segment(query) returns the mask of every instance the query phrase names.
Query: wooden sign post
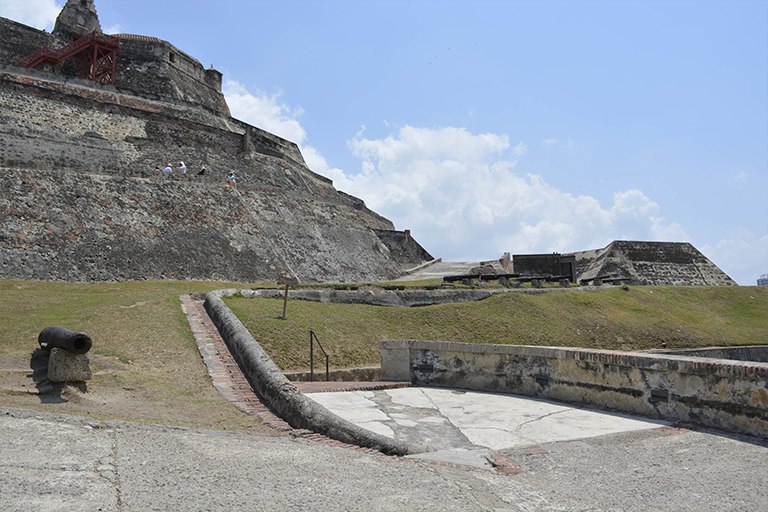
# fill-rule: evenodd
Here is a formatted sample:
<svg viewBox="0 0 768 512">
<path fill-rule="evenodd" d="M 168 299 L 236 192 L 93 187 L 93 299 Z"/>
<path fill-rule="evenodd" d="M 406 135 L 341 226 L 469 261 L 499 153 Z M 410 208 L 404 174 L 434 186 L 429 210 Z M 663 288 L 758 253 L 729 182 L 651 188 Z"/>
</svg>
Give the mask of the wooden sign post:
<svg viewBox="0 0 768 512">
<path fill-rule="evenodd" d="M 278 284 L 284 284 L 284 290 L 283 311 L 281 319 L 286 321 L 287 317 L 287 307 L 289 287 L 297 285 L 299 281 L 297 277 L 290 277 L 285 275 L 281 275 L 278 279 Z"/>
</svg>

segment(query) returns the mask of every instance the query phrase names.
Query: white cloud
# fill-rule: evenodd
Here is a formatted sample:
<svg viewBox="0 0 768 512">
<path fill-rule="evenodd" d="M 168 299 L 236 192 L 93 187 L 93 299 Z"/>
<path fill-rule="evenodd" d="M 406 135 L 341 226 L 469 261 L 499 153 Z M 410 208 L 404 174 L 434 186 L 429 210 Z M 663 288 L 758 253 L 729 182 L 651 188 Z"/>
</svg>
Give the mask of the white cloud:
<svg viewBox="0 0 768 512">
<path fill-rule="evenodd" d="M 731 177 L 729 181 L 730 186 L 739 189 L 743 187 L 749 180 L 749 175 L 745 170 L 741 170 Z"/>
<path fill-rule="evenodd" d="M 573 150 L 575 146 L 575 141 L 570 137 L 567 138 L 564 143 L 560 139 L 552 137 L 554 138 L 546 138 L 541 141 L 542 145 L 546 148 L 552 148 L 556 146 L 560 147 L 564 147 L 569 150 Z"/>
<path fill-rule="evenodd" d="M 40 29 L 45 29 L 50 31 L 53 27 L 56 19 L 63 6 L 64 2 L 55 0 L 0 0 L 0 17 L 4 17 Z"/>
<path fill-rule="evenodd" d="M 505 134 L 472 133 L 461 127 L 422 128 L 410 126 L 401 127 L 384 138 L 366 138 L 364 126 L 348 143 L 349 150 L 361 161 L 359 170 L 354 173 L 332 167 L 315 147 L 304 145 L 307 137 L 297 118 L 302 112 L 279 102 L 279 95 L 251 94 L 239 82 L 225 82 L 225 93 L 234 116 L 299 143 L 306 162 L 311 169 L 332 179 L 338 189 L 362 198 L 370 208 L 392 220 L 398 229 L 411 229 L 415 237 L 435 256 L 449 260 L 468 259 L 475 260 L 496 258 L 506 251 L 513 253 L 571 251 L 598 248 L 615 239 L 682 241 L 689 239 L 680 226 L 663 219 L 660 207 L 640 190 L 633 189 L 615 193 L 610 205 L 603 205 L 593 196 L 576 196 L 553 187 L 541 175 L 516 173 L 517 161 L 526 155 L 528 147 L 522 142 L 513 146 Z"/>
<path fill-rule="evenodd" d="M 306 133 L 297 118 L 302 114 L 302 110 L 280 102 L 280 94 L 274 94 L 270 95 L 261 91 L 254 93 L 249 92 L 243 85 L 236 81 L 226 79 L 222 89 L 233 116 L 241 120 L 301 145 L 306 137 Z"/>
<path fill-rule="evenodd" d="M 401 228 L 410 228 L 419 241 L 435 255 L 451 259 L 491 259 L 506 251 L 521 253 L 580 250 L 601 247 L 613 239 L 678 240 L 687 237 L 679 225 L 666 221 L 661 215 L 659 206 L 639 190 L 628 190 L 614 194 L 612 205 L 603 206 L 592 196 L 575 196 L 552 187 L 539 175 L 523 176 L 515 171 L 518 158 L 526 154 L 525 144 L 511 146 L 506 136 L 492 133 L 473 134 L 462 128 L 448 127 L 430 129 L 407 126 L 382 139 L 353 138 L 349 144 L 354 154 L 363 160 L 362 173 L 332 176 L 338 188 L 364 199 L 371 208 L 391 219 Z"/>
<path fill-rule="evenodd" d="M 519 142 L 512 150 L 512 154 L 517 157 L 523 156 L 527 154 L 528 152 L 527 146 L 523 142 Z"/>
<path fill-rule="evenodd" d="M 711 245 L 707 244 L 699 248 L 702 253 L 715 263 L 733 279 L 741 285 L 755 285 L 758 277 L 763 274 L 768 273 L 768 234 L 756 235 L 748 230 L 739 228 L 734 230 L 724 238 Z"/>
</svg>

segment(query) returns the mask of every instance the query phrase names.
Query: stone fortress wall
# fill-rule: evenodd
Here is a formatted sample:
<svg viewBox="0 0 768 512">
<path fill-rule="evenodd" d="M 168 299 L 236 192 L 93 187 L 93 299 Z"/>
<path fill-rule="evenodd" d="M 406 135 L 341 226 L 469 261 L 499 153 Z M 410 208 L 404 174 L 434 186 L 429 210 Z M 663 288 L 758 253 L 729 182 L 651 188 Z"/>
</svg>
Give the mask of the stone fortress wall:
<svg viewBox="0 0 768 512">
<path fill-rule="evenodd" d="M 402 231 L 381 229 L 374 230 L 378 237 L 385 245 L 396 260 L 404 266 L 415 266 L 426 261 L 430 261 L 434 259 L 411 235 L 410 230 Z"/>
<path fill-rule="evenodd" d="M 739 433 L 768 438 L 768 392 L 767 388 L 768 364 L 751 360 L 730 360 L 684 355 L 518 345 L 500 345 L 410 340 L 392 340 L 380 342 L 383 380 L 408 381 L 416 385 L 467 389 L 491 392 L 510 393 L 591 405 L 637 415 L 698 424 Z M 761 352 L 764 361 L 768 346 L 752 347 L 752 352 Z M 729 352 L 740 350 L 734 346 Z"/>
<path fill-rule="evenodd" d="M 204 69 L 201 63 L 169 43 L 154 37 L 126 34 L 117 34 L 120 44 L 120 57 L 117 72 L 120 79 L 118 90 L 150 99 L 167 101 L 172 100 L 196 104 L 219 115 L 228 117 L 230 112 L 222 93 L 222 73 L 212 68 Z M 149 73 L 151 80 L 146 80 Z"/>
<path fill-rule="evenodd" d="M 598 278 L 614 279 L 623 283 L 635 285 L 698 286 L 714 286 L 737 285 L 732 279 L 707 258 L 690 243 L 682 242 L 614 241 L 602 249 L 573 253 L 578 281 L 593 281 Z"/>
<path fill-rule="evenodd" d="M 221 76 L 163 40 L 142 36 L 121 35 L 115 85 L 104 85 L 73 76 L 64 64 L 42 69 L 21 68 L 15 64 L 44 45 L 63 46 L 61 21 L 68 10 L 75 10 L 74 20 L 95 16 L 92 0 L 69 0 L 52 35 L 0 17 L 0 273 L 0 277 L 83 281 L 157 278 L 214 279 L 245 281 L 272 280 L 285 273 L 307 281 L 374 280 L 399 276 L 403 266 L 373 230 L 395 230 L 391 222 L 368 209 L 361 200 L 335 190 L 331 181 L 308 169 L 296 144 L 230 117 L 221 89 Z M 152 168 L 185 161 L 188 175 L 155 173 Z M 230 170 L 236 174 L 237 190 L 227 184 L 224 178 Z M 204 165 L 209 174 L 196 176 Z"/>
<path fill-rule="evenodd" d="M 166 41 L 155 37 L 130 34 L 115 34 L 120 44 L 117 72 L 119 79 L 114 88 L 117 92 L 160 101 L 193 104 L 208 110 L 220 116 L 229 117 L 230 112 L 222 93 L 222 73 L 212 68 L 206 70 L 200 62 Z M 52 34 L 0 17 L 0 62 L 6 66 L 18 64 L 21 60 L 43 47 L 60 48 L 82 33 L 58 23 Z M 45 70 L 58 75 L 71 75 L 72 71 L 66 61 Z M 98 26 L 98 18 L 87 26 Z"/>
</svg>

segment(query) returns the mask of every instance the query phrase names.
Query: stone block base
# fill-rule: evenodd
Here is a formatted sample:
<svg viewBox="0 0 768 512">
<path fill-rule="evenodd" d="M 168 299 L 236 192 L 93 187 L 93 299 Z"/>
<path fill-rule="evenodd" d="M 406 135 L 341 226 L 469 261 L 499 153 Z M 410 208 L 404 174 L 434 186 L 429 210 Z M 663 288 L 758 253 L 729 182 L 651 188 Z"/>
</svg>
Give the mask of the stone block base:
<svg viewBox="0 0 768 512">
<path fill-rule="evenodd" d="M 75 355 L 63 349 L 53 348 L 50 353 L 48 365 L 48 380 L 52 382 L 80 382 L 90 380 L 92 376 L 89 359 L 86 354 Z"/>
</svg>

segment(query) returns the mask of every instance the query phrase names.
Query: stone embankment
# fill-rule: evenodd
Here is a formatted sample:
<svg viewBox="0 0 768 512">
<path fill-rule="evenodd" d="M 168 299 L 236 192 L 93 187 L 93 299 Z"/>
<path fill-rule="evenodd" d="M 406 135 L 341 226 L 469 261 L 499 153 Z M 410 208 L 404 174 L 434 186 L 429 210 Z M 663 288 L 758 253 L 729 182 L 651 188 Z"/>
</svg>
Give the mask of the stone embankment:
<svg viewBox="0 0 768 512">
<path fill-rule="evenodd" d="M 7 278 L 84 281 L 144 279 L 211 279 L 250 282 L 275 279 L 282 274 L 295 274 L 303 281 L 377 280 L 396 277 L 402 266 L 373 230 L 393 230 L 393 223 L 366 208 L 361 200 L 335 190 L 331 182 L 306 168 L 296 145 L 235 120 L 218 117 L 201 110 L 119 94 L 105 86 L 86 87 L 76 79 L 58 80 L 38 72 L 22 73 L 0 70 L 0 276 Z M 188 175 L 155 173 L 152 168 L 182 161 L 188 165 Z M 224 176 L 231 170 L 237 175 L 237 189 L 227 185 Z M 206 176 L 196 175 L 203 165 L 209 170 Z"/>
</svg>

